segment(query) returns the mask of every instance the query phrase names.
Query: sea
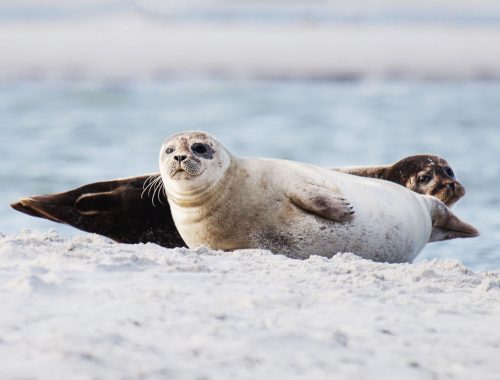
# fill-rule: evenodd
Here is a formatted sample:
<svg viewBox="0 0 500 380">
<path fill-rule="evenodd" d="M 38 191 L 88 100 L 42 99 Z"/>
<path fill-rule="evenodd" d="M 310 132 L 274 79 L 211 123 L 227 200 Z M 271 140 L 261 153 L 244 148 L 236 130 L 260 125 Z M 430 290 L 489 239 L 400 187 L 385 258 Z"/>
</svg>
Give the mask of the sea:
<svg viewBox="0 0 500 380">
<path fill-rule="evenodd" d="M 402 75 L 380 78 L 371 76 L 311 78 L 205 75 L 112 78 L 100 77 L 14 76 L 0 81 L 0 234 L 16 234 L 25 229 L 45 231 L 54 229 L 63 235 L 83 234 L 75 229 L 14 211 L 8 204 L 24 196 L 61 192 L 92 182 L 158 171 L 158 151 L 164 139 L 179 131 L 202 130 L 213 134 L 237 155 L 289 159 L 330 167 L 388 164 L 413 154 L 430 153 L 446 157 L 467 193 L 454 208 L 455 214 L 481 230 L 481 237 L 428 244 L 417 260 L 446 259 L 459 260 L 473 270 L 499 270 L 500 263 L 500 78 L 479 75 L 460 78 L 418 78 Z M 465 26 L 472 28 L 500 28 L 500 7 L 493 2 L 396 2 L 340 2 L 316 1 L 244 2 L 205 1 L 177 2 L 133 1 L 77 1 L 62 5 L 58 1 L 3 1 L 0 10 L 0 24 L 19 25 L 41 21 L 54 23 L 130 11 L 156 15 L 155 22 L 192 24 L 233 23 L 284 24 L 306 19 L 319 24 L 420 25 L 432 24 Z"/>
</svg>

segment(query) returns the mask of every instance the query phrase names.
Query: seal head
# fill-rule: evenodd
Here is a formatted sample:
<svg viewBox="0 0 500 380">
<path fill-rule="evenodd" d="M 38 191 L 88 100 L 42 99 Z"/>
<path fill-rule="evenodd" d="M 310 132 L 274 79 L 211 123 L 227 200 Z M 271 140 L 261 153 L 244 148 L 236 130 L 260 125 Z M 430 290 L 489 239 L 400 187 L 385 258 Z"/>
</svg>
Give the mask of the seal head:
<svg viewBox="0 0 500 380">
<path fill-rule="evenodd" d="M 172 197 L 177 201 L 181 201 L 184 199 L 195 200 L 197 195 L 201 195 L 209 192 L 212 187 L 216 186 L 223 177 L 231 162 L 231 157 L 229 153 L 218 141 L 208 134 L 203 132 L 188 132 L 173 135 L 164 142 L 160 151 L 159 159 L 161 175 L 164 183 L 170 184 L 166 189 L 169 199 Z"/>
<path fill-rule="evenodd" d="M 342 172 L 358 176 L 375 178 L 387 180 L 403 186 L 417 193 L 425 195 L 431 195 L 439 199 L 449 207 L 451 207 L 461 198 L 465 195 L 465 188 L 458 182 L 452 169 L 448 163 L 444 158 L 435 155 L 421 154 L 407 157 L 391 165 L 351 167 L 334 169 Z"/>
<path fill-rule="evenodd" d="M 440 157 L 432 155 L 418 155 L 403 159 L 394 164 L 391 169 L 387 174 L 387 180 L 403 184 L 407 188 L 418 193 L 423 194 L 432 195 L 439 199 L 449 207 L 453 206 L 459 199 L 465 195 L 465 188 L 458 182 L 452 169 L 446 160 Z"/>
</svg>

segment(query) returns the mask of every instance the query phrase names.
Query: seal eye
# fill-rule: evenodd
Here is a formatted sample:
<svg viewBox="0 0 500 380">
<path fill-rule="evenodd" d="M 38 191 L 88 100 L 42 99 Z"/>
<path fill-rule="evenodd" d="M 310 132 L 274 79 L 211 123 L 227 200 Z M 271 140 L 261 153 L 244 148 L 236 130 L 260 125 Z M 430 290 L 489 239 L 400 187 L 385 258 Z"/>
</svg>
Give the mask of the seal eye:
<svg viewBox="0 0 500 380">
<path fill-rule="evenodd" d="M 447 175 L 451 177 L 455 177 L 453 170 L 449 167 L 445 167 L 444 170 Z"/>
<path fill-rule="evenodd" d="M 174 149 L 175 148 L 170 147 L 166 149 L 165 152 L 166 154 L 170 154 L 173 153 Z"/>
<path fill-rule="evenodd" d="M 430 180 L 433 178 L 429 175 L 422 175 L 417 178 L 417 182 L 420 184 L 424 184 L 430 182 Z"/>
<path fill-rule="evenodd" d="M 193 152 L 200 154 L 204 154 L 207 153 L 207 148 L 204 144 L 198 143 L 194 143 L 191 148 Z"/>
</svg>

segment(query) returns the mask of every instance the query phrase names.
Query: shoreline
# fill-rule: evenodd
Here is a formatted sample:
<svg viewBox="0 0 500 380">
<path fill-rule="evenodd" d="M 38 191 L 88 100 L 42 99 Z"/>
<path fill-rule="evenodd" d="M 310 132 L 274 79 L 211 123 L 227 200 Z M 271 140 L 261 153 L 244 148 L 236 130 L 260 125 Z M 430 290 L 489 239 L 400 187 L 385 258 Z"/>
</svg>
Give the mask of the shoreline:
<svg viewBox="0 0 500 380">
<path fill-rule="evenodd" d="M 52 22 L 44 21 L 21 21 L 14 23 L 0 23 L 0 48 L 4 57 L 0 62 L 0 78 L 44 77 L 49 76 L 124 78 L 197 75 L 275 78 L 336 78 L 348 80 L 352 78 L 421 78 L 433 79 L 500 78 L 500 27 L 413 25 L 319 25 L 297 24 L 278 25 L 186 24 L 167 23 L 136 13 L 124 13 L 90 18 Z"/>
</svg>

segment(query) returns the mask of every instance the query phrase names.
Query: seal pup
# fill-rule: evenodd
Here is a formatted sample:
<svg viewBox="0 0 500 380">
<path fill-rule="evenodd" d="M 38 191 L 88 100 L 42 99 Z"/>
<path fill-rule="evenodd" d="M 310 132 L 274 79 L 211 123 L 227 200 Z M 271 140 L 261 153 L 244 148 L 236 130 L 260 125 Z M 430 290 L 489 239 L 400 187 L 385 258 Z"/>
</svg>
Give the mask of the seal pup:
<svg viewBox="0 0 500 380">
<path fill-rule="evenodd" d="M 185 245 L 176 228 L 170 215 L 170 209 L 165 195 L 156 186 L 159 173 L 89 184 L 72 190 L 56 194 L 27 197 L 11 204 L 14 209 L 32 216 L 44 218 L 53 221 L 66 224 L 84 231 L 95 233 L 108 237 L 118 242 L 131 244 L 151 242 L 169 248 Z M 386 179 L 407 187 L 422 194 L 434 195 L 446 204 L 451 205 L 464 195 L 464 188 L 456 179 L 440 174 L 451 169 L 445 159 L 431 155 L 419 155 L 405 158 L 392 165 L 340 168 L 332 169 L 355 175 Z M 416 179 L 423 175 L 433 175 L 428 185 L 414 186 Z M 396 175 L 402 172 L 406 175 Z"/>
<path fill-rule="evenodd" d="M 165 141 L 160 150 L 159 161 L 161 175 L 175 224 L 182 238 L 191 249 L 201 246 L 222 250 L 249 249 L 266 249 L 295 258 L 306 258 L 313 255 L 330 257 L 339 252 L 351 252 L 367 259 L 391 263 L 411 262 L 428 242 L 464 237 L 476 237 L 479 233 L 475 228 L 461 221 L 438 198 L 418 194 L 389 181 L 359 177 L 298 162 L 264 158 L 247 159 L 234 156 L 215 138 L 205 132 L 187 132 L 173 135 Z"/>
<path fill-rule="evenodd" d="M 350 174 L 366 177 L 379 178 L 400 184 L 417 193 L 431 195 L 436 197 L 446 204 L 448 207 L 452 207 L 459 199 L 465 195 L 465 189 L 457 180 L 454 172 L 451 167 L 445 159 L 441 157 L 433 155 L 415 155 L 403 159 L 391 165 L 340 168 L 334 169 Z"/>
</svg>

